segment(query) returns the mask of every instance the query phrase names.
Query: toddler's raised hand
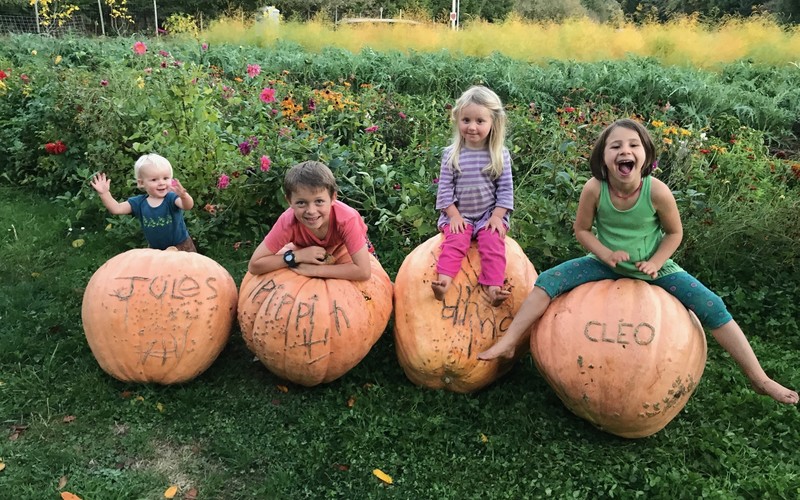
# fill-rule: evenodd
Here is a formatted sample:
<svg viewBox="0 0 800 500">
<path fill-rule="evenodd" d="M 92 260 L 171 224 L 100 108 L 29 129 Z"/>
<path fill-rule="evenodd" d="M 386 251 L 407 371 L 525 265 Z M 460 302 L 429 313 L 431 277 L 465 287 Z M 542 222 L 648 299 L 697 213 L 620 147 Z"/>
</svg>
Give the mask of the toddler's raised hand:
<svg viewBox="0 0 800 500">
<path fill-rule="evenodd" d="M 107 178 L 105 174 L 101 172 L 93 176 L 90 182 L 91 186 L 100 194 L 106 193 L 110 191 L 110 179 Z"/>
<path fill-rule="evenodd" d="M 170 186 L 169 189 L 174 192 L 179 196 L 180 196 L 186 193 L 187 191 L 182 185 L 178 179 L 177 178 L 173 178 Z"/>
</svg>

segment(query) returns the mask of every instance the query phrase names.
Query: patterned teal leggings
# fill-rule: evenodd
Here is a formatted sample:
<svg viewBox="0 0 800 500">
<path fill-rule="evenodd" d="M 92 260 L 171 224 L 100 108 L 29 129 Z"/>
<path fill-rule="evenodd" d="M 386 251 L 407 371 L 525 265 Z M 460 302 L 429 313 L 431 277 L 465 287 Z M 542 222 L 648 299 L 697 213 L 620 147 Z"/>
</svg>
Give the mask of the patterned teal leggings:
<svg viewBox="0 0 800 500">
<path fill-rule="evenodd" d="M 675 297 L 689 309 L 695 313 L 703 326 L 711 330 L 718 328 L 731 321 L 732 317 L 720 297 L 711 291 L 687 272 L 677 272 L 654 280 L 649 283 L 660 287 Z M 545 291 L 552 299 L 584 283 L 606 279 L 618 279 L 624 277 L 605 264 L 591 257 L 583 257 L 570 260 L 541 273 L 536 281 L 535 285 Z"/>
</svg>

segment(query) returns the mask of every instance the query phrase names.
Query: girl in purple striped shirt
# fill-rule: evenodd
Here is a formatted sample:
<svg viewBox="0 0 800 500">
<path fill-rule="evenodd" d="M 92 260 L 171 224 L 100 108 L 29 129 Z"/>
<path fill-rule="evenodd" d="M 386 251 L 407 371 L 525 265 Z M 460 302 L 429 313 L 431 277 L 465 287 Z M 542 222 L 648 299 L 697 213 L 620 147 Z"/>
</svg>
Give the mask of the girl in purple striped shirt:
<svg viewBox="0 0 800 500">
<path fill-rule="evenodd" d="M 506 116 L 501 99 L 491 90 L 482 86 L 473 86 L 463 93 L 456 102 L 451 115 L 454 125 L 453 142 L 443 152 L 439 178 L 436 208 L 440 213 L 437 225 L 445 236 L 437 266 L 438 279 L 431 284 L 436 300 L 442 300 L 458 272 L 473 239 L 477 240 L 481 269 L 478 280 L 485 290 L 493 307 L 501 304 L 511 293 L 504 288 L 506 262 L 504 239 L 509 227 L 509 216 L 513 208 L 513 186 L 510 154 L 505 146 Z"/>
</svg>

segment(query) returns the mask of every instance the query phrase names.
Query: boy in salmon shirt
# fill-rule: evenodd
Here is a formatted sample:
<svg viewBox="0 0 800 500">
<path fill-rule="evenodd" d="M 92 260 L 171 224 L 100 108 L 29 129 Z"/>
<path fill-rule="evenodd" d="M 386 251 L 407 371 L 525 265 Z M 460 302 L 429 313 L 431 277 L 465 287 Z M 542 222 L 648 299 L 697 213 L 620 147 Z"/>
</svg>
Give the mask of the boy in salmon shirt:
<svg viewBox="0 0 800 500">
<path fill-rule="evenodd" d="M 257 246 L 249 262 L 248 271 L 252 274 L 261 274 L 287 267 L 298 274 L 310 277 L 344 279 L 363 282 L 371 277 L 370 255 L 372 248 L 367 237 L 367 226 L 358 212 L 337 199 L 337 184 L 332 172 L 325 164 L 315 161 L 307 161 L 290 167 L 284 178 L 284 191 L 289 207 L 278 219 L 261 244 Z M 331 256 L 344 246 L 351 260 L 345 263 L 343 258 L 331 265 L 327 265 Z"/>
</svg>

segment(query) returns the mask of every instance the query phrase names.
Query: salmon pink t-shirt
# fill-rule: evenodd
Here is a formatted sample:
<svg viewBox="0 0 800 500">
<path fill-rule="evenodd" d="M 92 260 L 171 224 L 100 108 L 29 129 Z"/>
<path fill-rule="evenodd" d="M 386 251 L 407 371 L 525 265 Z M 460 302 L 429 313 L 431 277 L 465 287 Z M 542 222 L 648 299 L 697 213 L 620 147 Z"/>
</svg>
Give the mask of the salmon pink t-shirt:
<svg viewBox="0 0 800 500">
<path fill-rule="evenodd" d="M 319 239 L 306 227 L 296 219 L 291 208 L 287 209 L 278 219 L 264 239 L 264 243 L 269 251 L 275 254 L 285 245 L 290 242 L 294 243 L 299 249 L 311 246 L 319 246 L 323 248 L 330 254 L 334 254 L 343 244 L 351 256 L 368 244 L 367 233 L 367 227 L 359 213 L 341 201 L 335 200 L 332 205 L 327 236 L 323 239 Z"/>
</svg>

